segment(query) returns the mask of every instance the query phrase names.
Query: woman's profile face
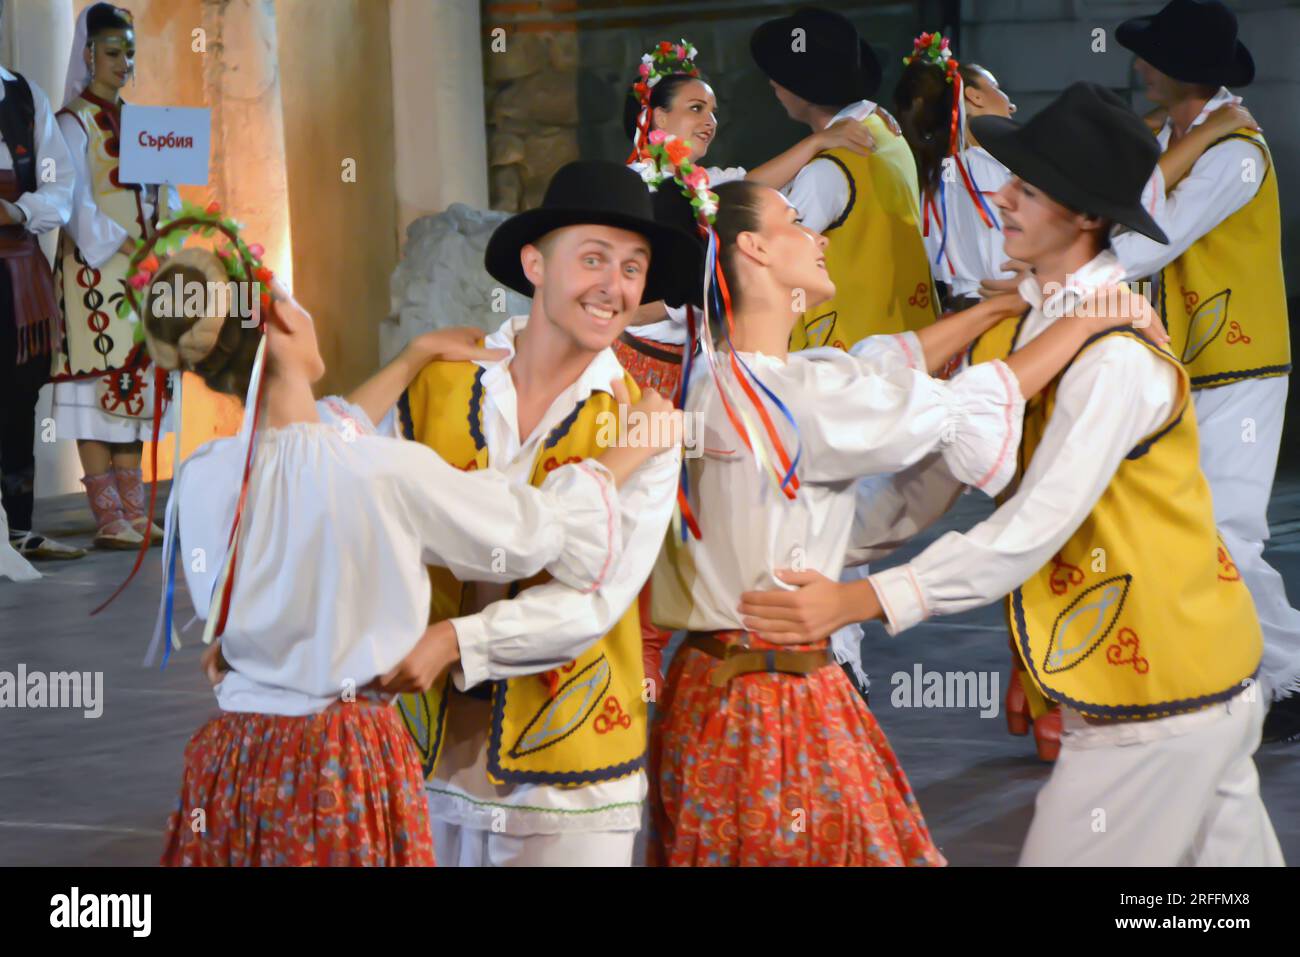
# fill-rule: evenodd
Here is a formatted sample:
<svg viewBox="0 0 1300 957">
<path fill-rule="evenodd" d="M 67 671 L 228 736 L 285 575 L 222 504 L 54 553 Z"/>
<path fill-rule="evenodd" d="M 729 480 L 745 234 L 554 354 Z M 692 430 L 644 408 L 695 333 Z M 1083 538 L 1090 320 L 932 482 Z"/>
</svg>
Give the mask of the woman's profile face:
<svg viewBox="0 0 1300 957">
<path fill-rule="evenodd" d="M 984 68 L 976 68 L 975 72 L 976 79 L 969 84 L 972 89 L 967 98 L 968 115 L 989 115 L 1010 118 L 1016 111 L 1016 106 L 1011 101 L 1007 93 L 1001 89 L 995 77 Z"/>
<path fill-rule="evenodd" d="M 761 235 L 769 251 L 769 268 L 780 285 L 791 290 L 792 311 L 802 312 L 830 299 L 835 293 L 835 287 L 827 270 L 825 254 L 829 241 L 825 236 L 804 226 L 796 209 L 778 190 L 765 190 L 761 221 Z M 802 308 L 794 295 L 801 291 Z"/>
<path fill-rule="evenodd" d="M 116 92 L 124 87 L 134 70 L 136 53 L 134 31 L 130 29 L 116 29 L 103 32 L 95 37 L 88 46 L 85 54 L 87 65 L 95 82 Z"/>
<path fill-rule="evenodd" d="M 691 146 L 691 161 L 698 161 L 703 158 L 716 135 L 717 128 L 716 99 L 710 87 L 704 81 L 693 79 L 678 87 L 668 107 L 656 107 L 653 112 L 652 127 L 659 129 L 679 139 L 689 141 Z"/>
</svg>

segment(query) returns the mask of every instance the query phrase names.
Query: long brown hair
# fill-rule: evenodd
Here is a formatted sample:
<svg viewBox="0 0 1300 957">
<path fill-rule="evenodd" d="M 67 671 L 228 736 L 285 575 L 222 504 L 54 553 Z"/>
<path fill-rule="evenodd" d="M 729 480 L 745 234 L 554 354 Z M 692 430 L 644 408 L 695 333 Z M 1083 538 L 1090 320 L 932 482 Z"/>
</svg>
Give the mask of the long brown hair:
<svg viewBox="0 0 1300 957">
<path fill-rule="evenodd" d="M 257 350 L 262 334 L 261 328 L 234 314 L 225 316 L 215 345 L 202 359 L 192 364 L 182 363 L 182 368 L 199 376 L 207 387 L 213 391 L 233 396 L 242 401 L 247 393 Z M 165 314 L 159 309 L 159 298 L 151 295 L 146 299 L 141 316 L 149 335 L 162 342 L 174 346 L 202 317 Z M 170 286 L 179 274 L 184 289 L 196 282 L 203 287 L 210 277 L 194 266 L 181 263 L 167 263 L 160 268 L 150 283 L 151 288 L 158 285 Z"/>
<path fill-rule="evenodd" d="M 744 232 L 755 232 L 761 228 L 762 198 L 767 187 L 749 180 L 735 180 L 713 188 L 718 197 L 718 210 L 713 225 L 718 237 L 718 258 L 733 306 L 738 306 L 742 292 L 739 287 L 735 264 L 737 237 Z"/>
<path fill-rule="evenodd" d="M 912 151 L 917 168 L 920 187 L 924 195 L 933 195 L 937 189 L 942 175 L 943 162 L 951 150 L 953 95 L 953 85 L 949 83 L 943 65 L 918 57 L 904 68 L 894 92 L 894 110 L 905 139 Z M 983 68 L 976 64 L 961 63 L 957 68 L 964 84 L 983 82 Z"/>
</svg>

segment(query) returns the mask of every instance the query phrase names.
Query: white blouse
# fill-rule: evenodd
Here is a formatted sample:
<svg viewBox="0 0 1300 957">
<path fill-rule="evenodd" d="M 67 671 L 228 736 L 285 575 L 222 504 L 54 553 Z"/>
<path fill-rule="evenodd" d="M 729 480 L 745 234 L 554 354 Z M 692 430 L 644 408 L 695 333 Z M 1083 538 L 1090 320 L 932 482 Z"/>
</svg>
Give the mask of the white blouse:
<svg viewBox="0 0 1300 957">
<path fill-rule="evenodd" d="M 934 279 L 950 284 L 956 297 L 977 297 L 980 283 L 985 279 L 1011 279 L 1015 274 L 999 268 L 1007 259 L 1004 248 L 1005 239 L 1001 228 L 1001 214 L 993 202 L 993 196 L 1010 178 L 1010 171 L 981 147 L 969 147 L 962 151 L 962 159 L 974 183 L 986 199 L 995 227 L 986 226 L 957 169 L 945 170 L 942 197 L 936 190 L 934 204 L 947 219 L 947 242 L 940 224 L 931 214 L 928 235 L 922 236 Z M 920 222 L 925 223 L 925 209 Z"/>
<path fill-rule="evenodd" d="M 945 383 L 926 374 L 921 346 L 914 333 L 864 338 L 847 353 L 829 347 L 799 351 L 782 360 L 760 354 L 743 354 L 747 363 L 789 409 L 798 424 L 802 447 L 797 498 L 792 502 L 776 490 L 772 477 L 759 471 L 727 417 L 705 363 L 696 366 L 685 407 L 701 423 L 703 456 L 688 460 L 691 500 L 702 534 L 701 540 L 670 537 L 652 576 L 653 621 L 662 628 L 712 630 L 743 628 L 737 605 L 745 590 L 789 587 L 774 577 L 778 569 L 814 569 L 833 579 L 841 575 L 855 512 L 855 481 L 867 475 L 897 472 L 936 452 L 961 480 L 993 496 L 1013 478 L 1024 404 L 1015 375 L 1001 361 L 981 364 Z M 793 455 L 793 430 L 770 404 L 769 413 Z M 733 377 L 724 363 L 721 374 Z"/>
<path fill-rule="evenodd" d="M 290 715 L 314 714 L 394 668 L 427 629 L 431 595 L 425 564 L 444 565 L 462 578 L 507 583 L 545 570 L 569 586 L 585 591 L 597 588 L 622 553 L 618 494 L 609 471 L 592 459 L 554 470 L 540 489 L 512 482 L 495 469 L 467 473 L 450 466 L 426 446 L 377 435 L 364 411 L 333 396 L 317 405 L 322 420 L 261 431 L 252 467 L 223 652 L 232 669 L 215 690 L 222 710 Z M 243 467 L 243 442 L 237 437 L 208 442 L 184 464 L 177 482 L 180 555 L 197 614 L 205 619 L 225 555 Z"/>
</svg>

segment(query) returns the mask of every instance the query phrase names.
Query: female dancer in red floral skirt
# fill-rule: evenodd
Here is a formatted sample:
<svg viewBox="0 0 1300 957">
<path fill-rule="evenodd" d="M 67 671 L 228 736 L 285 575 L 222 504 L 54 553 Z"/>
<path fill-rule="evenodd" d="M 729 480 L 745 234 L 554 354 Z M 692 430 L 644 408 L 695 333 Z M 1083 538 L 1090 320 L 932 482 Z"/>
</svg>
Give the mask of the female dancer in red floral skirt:
<svg viewBox="0 0 1300 957">
<path fill-rule="evenodd" d="M 571 587 L 593 588 L 620 551 L 616 486 L 656 449 L 611 449 L 601 456 L 557 469 L 542 487 L 513 486 L 495 470 L 461 473 L 421 444 L 378 436 L 373 427 L 426 362 L 434 358 L 500 358 L 470 330 L 449 330 L 420 337 L 393 363 L 350 397 L 314 401 L 311 386 L 324 372 L 311 316 L 289 297 L 273 303 L 266 326 L 219 314 L 173 317 L 160 296 L 151 296 L 143 312 L 149 351 L 160 369 L 195 371 L 216 391 L 247 397 L 244 430 L 201 447 L 182 467 L 168 511 L 166 548 L 173 557 L 178 530 L 185 549 L 185 573 L 196 610 L 219 641 L 203 656 L 222 711 L 190 739 L 179 801 L 170 819 L 163 861 L 166 865 L 433 865 L 433 850 L 418 753 L 391 700 L 393 693 L 428 689 L 457 653 L 424 638 L 431 592 L 425 564 L 442 565 L 467 578 L 503 582 L 546 570 Z M 219 281 L 248 248 L 239 243 L 239 257 L 186 249 L 159 269 L 153 256 L 138 264 L 141 285 Z M 255 261 L 241 275 L 268 275 Z M 171 634 L 169 610 L 157 635 Z M 170 609 L 174 570 L 163 597 Z"/>
</svg>

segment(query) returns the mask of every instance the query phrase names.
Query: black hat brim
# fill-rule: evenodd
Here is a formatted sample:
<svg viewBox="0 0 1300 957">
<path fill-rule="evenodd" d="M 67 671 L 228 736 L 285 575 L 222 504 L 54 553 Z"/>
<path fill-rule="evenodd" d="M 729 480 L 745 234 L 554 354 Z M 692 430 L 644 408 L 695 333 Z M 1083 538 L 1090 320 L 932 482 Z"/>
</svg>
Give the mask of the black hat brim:
<svg viewBox="0 0 1300 957">
<path fill-rule="evenodd" d="M 703 270 L 703 249 L 695 238 L 676 228 L 626 214 L 562 208 L 539 208 L 515 215 L 498 226 L 489 240 L 485 253 L 484 266 L 492 277 L 523 296 L 532 297 L 535 289 L 524 273 L 520 255 L 524 246 L 535 243 L 548 233 L 567 226 L 590 224 L 624 229 L 644 236 L 650 243 L 650 262 L 641 303 L 678 298 L 698 283 Z"/>
<path fill-rule="evenodd" d="M 810 87 L 807 73 L 799 68 L 799 63 L 791 57 L 789 46 L 791 26 L 798 24 L 791 18 L 779 18 L 760 24 L 751 35 L 750 47 L 753 60 L 764 75 L 803 98 L 818 105 L 840 105 L 864 99 L 872 99 L 878 94 L 883 78 L 883 66 L 866 40 L 859 39 L 860 75 L 851 88 L 825 102 L 826 95 Z"/>
<path fill-rule="evenodd" d="M 981 146 L 1016 176 L 1043 191 L 1056 201 L 1072 208 L 1109 219 L 1157 242 L 1167 245 L 1168 237 L 1150 214 L 1138 203 L 1120 205 L 1095 196 L 1088 196 L 1070 176 L 1060 170 L 1027 141 L 1023 126 L 1008 118 L 993 116 L 981 116 L 970 119 L 971 130 Z"/>
<path fill-rule="evenodd" d="M 1121 22 L 1114 35 L 1119 43 L 1161 72 L 1179 82 L 1231 87 L 1244 87 L 1253 82 L 1256 70 L 1252 55 L 1240 40 L 1236 41 L 1233 62 L 1216 67 L 1195 69 L 1179 62 L 1176 47 L 1161 39 L 1152 17 L 1140 17 Z"/>
</svg>

